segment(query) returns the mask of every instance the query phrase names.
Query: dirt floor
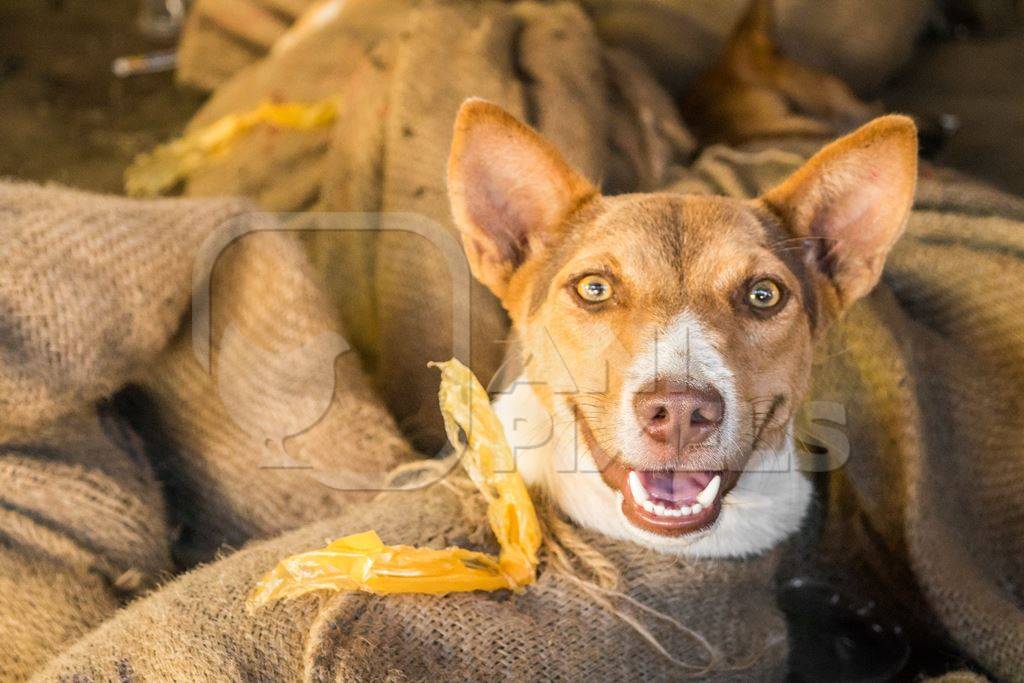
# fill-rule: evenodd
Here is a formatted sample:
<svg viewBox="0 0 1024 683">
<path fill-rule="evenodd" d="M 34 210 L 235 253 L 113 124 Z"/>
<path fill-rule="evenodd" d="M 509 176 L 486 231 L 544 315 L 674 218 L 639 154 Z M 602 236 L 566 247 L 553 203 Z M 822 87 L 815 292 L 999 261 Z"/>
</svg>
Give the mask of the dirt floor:
<svg viewBox="0 0 1024 683">
<path fill-rule="evenodd" d="M 204 97 L 176 86 L 170 73 L 141 76 L 123 80 L 114 77 L 110 68 L 115 57 L 168 47 L 145 40 L 135 26 L 139 0 L 3 0 L 0 4 L 0 175 L 42 181 L 50 180 L 87 189 L 110 192 L 121 192 L 123 170 L 135 155 L 178 133 Z"/>
<path fill-rule="evenodd" d="M 91 190 L 121 192 L 123 171 L 134 155 L 176 135 L 203 100 L 202 94 L 176 86 L 170 73 L 116 79 L 110 69 L 114 57 L 168 47 L 144 39 L 136 27 L 139 0 L 3 0 L 0 11 L 0 175 L 42 181 L 51 180 Z M 937 159 L 1016 193 L 1024 193 L 1024 26 L 995 37 L 956 39 L 922 47 L 913 63 L 881 96 L 890 108 L 933 118 L 947 113 L 957 116 L 962 127 Z"/>
</svg>

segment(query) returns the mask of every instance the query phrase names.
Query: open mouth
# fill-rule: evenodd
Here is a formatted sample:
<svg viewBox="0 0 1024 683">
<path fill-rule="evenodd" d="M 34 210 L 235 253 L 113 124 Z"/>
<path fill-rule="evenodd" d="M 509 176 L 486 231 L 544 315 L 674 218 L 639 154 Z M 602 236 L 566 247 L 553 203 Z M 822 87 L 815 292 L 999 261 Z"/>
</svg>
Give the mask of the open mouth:
<svg viewBox="0 0 1024 683">
<path fill-rule="evenodd" d="M 740 472 L 727 470 L 709 471 L 661 470 L 640 470 L 632 468 L 607 454 L 597 443 L 583 418 L 582 431 L 604 482 L 621 495 L 622 512 L 630 523 L 643 530 L 660 535 L 678 537 L 711 527 L 720 516 L 723 499 L 736 484 Z"/>
</svg>

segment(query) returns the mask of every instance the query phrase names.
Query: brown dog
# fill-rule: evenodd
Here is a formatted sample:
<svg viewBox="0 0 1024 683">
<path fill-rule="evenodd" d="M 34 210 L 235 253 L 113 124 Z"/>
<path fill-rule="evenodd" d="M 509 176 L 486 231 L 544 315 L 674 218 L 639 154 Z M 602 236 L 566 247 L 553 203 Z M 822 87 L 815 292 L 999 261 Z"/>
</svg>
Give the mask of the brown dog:
<svg viewBox="0 0 1024 683">
<path fill-rule="evenodd" d="M 914 123 L 902 116 L 886 116 L 825 148 L 783 184 L 755 201 L 662 193 L 606 197 L 567 164 L 549 142 L 497 106 L 471 99 L 459 110 L 449 165 L 449 195 L 473 274 L 492 290 L 509 312 L 525 358 L 524 373 L 496 403 L 524 476 L 583 526 L 670 552 L 699 556 L 738 556 L 767 549 L 798 528 L 810 499 L 810 484 L 793 466 L 792 419 L 808 388 L 813 346 L 829 323 L 877 284 L 887 252 L 901 234 L 909 213 L 916 183 L 917 145 Z"/>
<path fill-rule="evenodd" d="M 739 22 L 717 63 L 696 80 L 682 103 L 682 114 L 699 138 L 705 143 L 724 142 L 736 144 L 759 139 L 795 136 L 831 137 L 850 131 L 880 113 L 877 108 L 863 102 L 838 78 L 795 62 L 781 55 L 775 41 L 770 0 L 752 0 L 749 9 Z"/>
</svg>

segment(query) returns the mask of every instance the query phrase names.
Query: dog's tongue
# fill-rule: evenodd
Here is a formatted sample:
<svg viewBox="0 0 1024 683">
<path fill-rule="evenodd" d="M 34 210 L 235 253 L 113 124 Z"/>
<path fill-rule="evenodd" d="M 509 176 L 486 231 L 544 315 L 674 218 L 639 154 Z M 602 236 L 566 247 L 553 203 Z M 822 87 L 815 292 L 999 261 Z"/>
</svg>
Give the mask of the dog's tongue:
<svg viewBox="0 0 1024 683">
<path fill-rule="evenodd" d="M 694 502 L 698 494 L 706 487 L 713 477 L 715 473 L 707 472 L 642 471 L 637 470 L 637 474 L 642 485 L 652 498 L 676 504 L 688 504 Z"/>
</svg>

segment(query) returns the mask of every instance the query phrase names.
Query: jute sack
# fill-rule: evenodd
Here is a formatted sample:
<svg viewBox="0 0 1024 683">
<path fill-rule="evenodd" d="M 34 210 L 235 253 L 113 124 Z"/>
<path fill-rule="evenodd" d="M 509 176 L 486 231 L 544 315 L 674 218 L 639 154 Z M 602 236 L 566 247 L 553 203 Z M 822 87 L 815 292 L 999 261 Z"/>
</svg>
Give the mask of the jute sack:
<svg viewBox="0 0 1024 683">
<path fill-rule="evenodd" d="M 346 226 L 361 225 L 366 231 L 321 229 L 307 234 L 310 253 L 389 409 L 418 446 L 432 452 L 444 442 L 434 399 L 436 380 L 425 363 L 460 353 L 486 383 L 506 354 L 507 319 L 495 298 L 449 263 L 462 260 L 458 237 L 450 222 L 445 183 L 445 169 L 455 112 L 468 96 L 486 97 L 539 127 L 578 168 L 613 191 L 652 189 L 663 183 L 668 165 L 686 160 L 694 147 L 668 96 L 636 58 L 603 47 L 584 12 L 573 2 L 458 3 L 409 1 L 392 3 L 347 2 L 339 11 L 281 43 L 261 61 L 222 84 L 190 124 L 193 131 L 231 113 L 249 111 L 265 100 L 317 101 L 334 96 L 339 107 L 335 125 L 309 132 L 262 128 L 186 178 L 184 192 L 190 195 L 234 194 L 253 197 L 265 208 L 281 211 L 359 212 L 366 215 L 343 217 Z M 379 213 L 411 215 L 427 234 L 412 234 L 408 221 L 384 220 Z M 469 296 L 469 325 L 460 322 L 457 298 Z"/>
<path fill-rule="evenodd" d="M 986 683 L 989 679 L 983 675 L 973 672 L 964 670 L 948 673 L 941 676 L 927 679 L 930 683 Z"/>
<path fill-rule="evenodd" d="M 177 50 L 177 80 L 193 87 L 210 90 L 237 71 L 255 61 L 268 51 L 305 11 L 315 4 L 314 0 L 198 0 L 190 7 Z"/>
<path fill-rule="evenodd" d="M 622 597 L 609 597 L 615 610 L 641 623 L 678 662 L 674 663 L 659 652 L 619 615 L 597 603 L 573 576 L 543 564 L 538 582 L 521 593 L 469 593 L 444 596 L 343 594 L 308 596 L 247 614 L 243 603 L 254 582 L 283 556 L 321 546 L 324 539 L 374 528 L 386 542 L 443 547 L 451 544 L 494 550 L 480 543 L 481 510 L 475 505 L 468 519 L 466 501 L 440 484 L 421 491 L 385 494 L 374 502 L 268 542 L 254 544 L 225 559 L 182 576 L 151 597 L 131 605 L 51 663 L 35 680 L 46 681 L 77 675 L 96 680 L 115 678 L 120 670 L 146 680 L 294 680 L 317 681 L 448 680 L 686 680 L 780 680 L 785 669 L 785 627 L 771 590 L 775 554 L 745 561 L 687 561 L 584 533 L 581 538 L 605 555 L 620 572 Z M 677 621 L 656 617 L 650 610 L 657 610 Z M 715 658 L 708 672 L 709 650 Z M 141 631 L 152 636 L 140 642 Z"/>
<path fill-rule="evenodd" d="M 0 634 L 6 646 L 0 656 L 0 679 L 17 681 L 111 614 L 121 603 L 171 572 L 170 541 L 162 492 L 131 428 L 107 409 L 97 412 L 97 402 L 116 391 L 166 345 L 178 326 L 188 299 L 189 264 L 179 254 L 196 248 L 204 231 L 240 208 L 239 202 L 183 201 L 134 202 L 24 184 L 0 182 L 0 411 Z"/>
<path fill-rule="evenodd" d="M 169 520 L 175 532 L 172 548 L 179 566 L 211 558 L 218 548 L 298 526 L 378 488 L 385 472 L 412 454 L 387 413 L 373 395 L 330 307 L 315 283 L 301 246 L 279 225 L 257 214 L 249 203 L 236 200 L 179 200 L 139 201 L 15 183 L 0 184 L 4 263 L 0 278 L 0 444 L 40 443 L 74 452 L 79 440 L 72 429 L 63 445 L 57 431 L 70 416 L 94 410 L 97 401 L 118 393 L 113 405 L 144 438 L 145 454 L 170 496 Z M 138 495 L 162 511 L 159 488 Z M 156 530 L 153 534 L 166 544 L 167 531 Z"/>
<path fill-rule="evenodd" d="M 208 293 L 209 308 L 204 311 L 198 298 L 178 339 L 136 380 L 142 397 L 127 402 L 141 432 L 154 447 L 153 457 L 173 499 L 188 502 L 175 508 L 175 522 L 189 531 L 176 548 L 185 565 L 209 558 L 222 544 L 239 545 L 250 538 L 269 536 L 337 511 L 352 499 L 364 499 L 380 486 L 384 473 L 414 454 L 365 380 L 359 363 L 312 274 L 300 245 L 277 225 L 257 215 L 238 224 L 242 231 L 257 230 L 230 242 L 216 257 L 209 284 L 200 280 L 200 294 Z M 196 263 L 207 263 L 213 252 L 205 250 Z"/>
<path fill-rule="evenodd" d="M 1024 681 L 1024 434 L 1024 301 L 1017 294 L 1024 285 L 1024 201 L 927 165 L 923 168 L 916 204 L 906 232 L 889 257 L 882 285 L 863 305 L 857 305 L 834 331 L 813 371 L 813 400 L 843 407 L 844 422 L 838 425 L 849 444 L 827 456 L 830 470 L 828 517 L 818 546 L 819 562 L 835 577 L 870 592 L 878 582 L 901 610 L 904 623 L 928 627 L 933 638 L 948 639 L 1000 680 Z M 709 149 L 679 186 L 691 190 L 703 183 L 706 189 L 740 196 L 757 194 L 789 174 L 804 156 L 780 149 L 741 150 Z M 869 578 L 852 572 L 861 566 L 870 572 Z"/>
<path fill-rule="evenodd" d="M 781 44 L 789 56 L 837 75 L 862 92 L 874 92 L 911 57 L 917 37 L 924 28 L 932 3 L 927 0 L 872 1 L 853 3 L 838 0 L 775 0 Z M 749 0 L 688 0 L 581 0 L 580 5 L 592 16 L 601 38 L 610 44 L 625 47 L 639 55 L 676 94 L 681 94 L 697 74 L 709 67 Z M 178 80 L 205 89 L 213 89 L 238 71 L 262 58 L 298 18 L 310 25 L 345 4 L 338 0 L 231 0 L 199 0 L 191 11 L 180 42 Z M 983 8 L 975 13 L 987 27 L 999 24 L 992 17 L 1010 17 L 1009 3 L 987 3 L 998 6 L 998 12 Z"/>
<path fill-rule="evenodd" d="M 860 93 L 869 95 L 875 92 L 912 57 L 919 34 L 923 31 L 933 4 L 930 0 L 864 0 L 850 3 L 845 0 L 771 0 L 777 23 L 779 44 L 787 56 L 840 77 Z M 683 94 L 697 75 L 711 66 L 750 0 L 580 0 L 592 18 L 603 41 L 629 49 L 641 57 L 675 95 Z"/>
<path fill-rule="evenodd" d="M 12 430 L 44 425 L 115 392 L 164 349 L 178 329 L 190 298 L 193 258 L 208 233 L 218 225 L 251 208 L 243 202 L 198 200 L 141 202 L 4 181 L 0 185 L 0 254 L 3 266 L 0 270 L 0 441 Z"/>
<path fill-rule="evenodd" d="M 20 435 L 9 435 L 0 445 L 0 637 L 5 645 L 0 655 L 0 679 L 8 681 L 24 680 L 45 661 L 109 617 L 125 601 L 165 579 L 171 571 L 170 541 L 161 489 L 144 458 L 138 438 L 112 415 L 88 409 L 62 418 L 53 425 Z"/>
</svg>

